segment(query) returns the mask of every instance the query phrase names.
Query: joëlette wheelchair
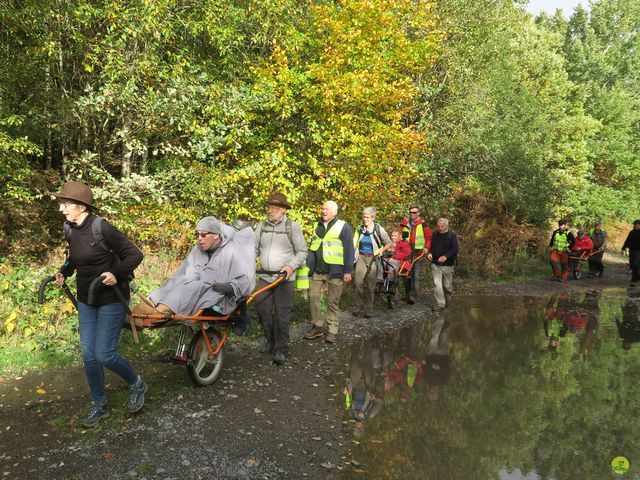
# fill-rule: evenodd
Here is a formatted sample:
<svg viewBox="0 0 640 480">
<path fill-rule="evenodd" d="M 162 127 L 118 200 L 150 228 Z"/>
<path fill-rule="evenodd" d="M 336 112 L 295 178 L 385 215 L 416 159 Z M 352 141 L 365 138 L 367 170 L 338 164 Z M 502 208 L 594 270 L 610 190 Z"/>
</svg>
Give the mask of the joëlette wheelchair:
<svg viewBox="0 0 640 480">
<path fill-rule="evenodd" d="M 285 275 L 278 272 L 259 271 L 258 274 L 278 275 L 277 279 L 265 287 L 255 291 L 248 296 L 239 300 L 234 310 L 224 315 L 217 313 L 210 309 L 202 309 L 191 315 L 183 315 L 160 312 L 152 314 L 132 314 L 128 304 L 119 289 L 113 289 L 135 324 L 135 329 L 130 323 L 125 323 L 125 327 L 130 328 L 137 342 L 137 330 L 142 328 L 155 329 L 179 325 L 181 326 L 178 343 L 173 354 L 168 358 L 171 362 L 186 366 L 188 375 L 195 386 L 202 387 L 214 383 L 222 371 L 224 356 L 223 346 L 228 338 L 226 328 L 233 328 L 236 333 L 243 334 L 252 321 L 247 306 L 260 294 L 275 287 L 285 280 Z M 97 288 L 113 288 L 102 285 L 105 276 L 99 276 L 90 283 L 87 304 L 93 304 Z M 56 278 L 48 275 L 41 283 L 38 292 L 38 303 L 43 304 L 46 286 Z M 62 287 L 65 294 L 77 309 L 77 300 L 67 285 L 63 283 Z"/>
<path fill-rule="evenodd" d="M 381 256 L 380 259 L 383 271 L 383 281 L 379 282 L 376 289 L 377 293 L 382 294 L 386 296 L 387 305 L 389 309 L 393 309 L 397 306 L 398 298 L 398 287 L 401 279 L 405 281 L 411 277 L 414 264 L 425 256 L 424 250 L 418 255 L 412 255 L 409 260 L 403 260 L 398 268 L 391 263 L 389 257 Z"/>
</svg>

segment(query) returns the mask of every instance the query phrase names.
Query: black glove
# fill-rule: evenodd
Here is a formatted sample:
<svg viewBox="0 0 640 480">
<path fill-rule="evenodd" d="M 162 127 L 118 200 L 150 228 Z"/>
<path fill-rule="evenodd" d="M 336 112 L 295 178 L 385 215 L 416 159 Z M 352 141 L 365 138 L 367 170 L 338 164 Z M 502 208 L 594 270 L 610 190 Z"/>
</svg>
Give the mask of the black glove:
<svg viewBox="0 0 640 480">
<path fill-rule="evenodd" d="M 211 285 L 212 290 L 221 293 L 225 295 L 232 295 L 233 293 L 233 288 L 230 283 L 215 283 Z"/>
</svg>

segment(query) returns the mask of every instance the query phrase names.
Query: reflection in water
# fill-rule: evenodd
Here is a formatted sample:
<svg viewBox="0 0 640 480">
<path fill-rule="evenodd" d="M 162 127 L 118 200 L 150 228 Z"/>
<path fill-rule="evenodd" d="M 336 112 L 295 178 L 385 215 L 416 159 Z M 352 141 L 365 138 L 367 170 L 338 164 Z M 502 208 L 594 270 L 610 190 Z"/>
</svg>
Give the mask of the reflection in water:
<svg viewBox="0 0 640 480">
<path fill-rule="evenodd" d="M 425 381 L 427 387 L 426 395 L 429 400 L 438 400 L 441 388 L 448 384 L 450 373 L 451 357 L 451 353 L 449 337 L 449 322 L 445 316 L 440 316 L 434 323 L 431 334 L 431 338 L 428 345 L 424 371 Z"/>
<path fill-rule="evenodd" d="M 616 324 L 618 329 L 619 335 L 622 340 L 622 345 L 625 350 L 629 350 L 633 343 L 640 341 L 640 293 L 634 288 L 627 289 L 627 296 L 622 307 L 622 318 L 616 318 Z"/>
<path fill-rule="evenodd" d="M 589 352 L 596 346 L 596 334 L 599 328 L 599 321 L 600 313 L 599 304 L 601 292 L 596 290 L 586 292 L 582 298 L 571 297 L 565 292 L 552 296 L 547 303 L 543 322 L 545 334 L 548 339 L 548 348 L 552 353 L 556 354 L 561 341 L 568 333 L 580 335 L 580 359 L 585 360 Z"/>
<path fill-rule="evenodd" d="M 439 480 L 458 479 L 591 479 L 610 478 L 610 461 L 620 454 L 630 459 L 633 471 L 625 478 L 635 478 L 640 459 L 640 401 L 636 386 L 640 365 L 640 355 L 634 350 L 626 352 L 618 347 L 616 320 L 624 312 L 618 326 L 631 321 L 626 311 L 634 305 L 633 322 L 638 323 L 638 303 L 624 303 L 615 291 L 602 296 L 596 291 L 574 296 L 560 296 L 550 299 L 526 298 L 463 297 L 442 316 L 426 320 L 420 325 L 360 344 L 342 353 L 349 368 L 337 385 L 347 385 L 343 392 L 351 395 L 350 403 L 345 399 L 345 434 L 352 439 L 344 457 L 359 468 L 344 466 L 340 478 L 386 478 Z M 551 356 L 548 352 L 552 336 L 558 341 Z"/>
</svg>

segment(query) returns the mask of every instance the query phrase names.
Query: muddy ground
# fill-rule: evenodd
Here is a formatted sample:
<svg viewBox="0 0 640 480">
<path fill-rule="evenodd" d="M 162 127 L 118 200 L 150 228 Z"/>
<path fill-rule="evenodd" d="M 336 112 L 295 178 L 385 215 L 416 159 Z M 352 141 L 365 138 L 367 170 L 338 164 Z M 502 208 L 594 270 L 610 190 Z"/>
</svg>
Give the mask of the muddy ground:
<svg viewBox="0 0 640 480">
<path fill-rule="evenodd" d="M 0 479 L 164 479 L 309 478 L 336 479 L 344 469 L 362 471 L 360 464 L 345 455 L 347 444 L 358 440 L 351 437 L 348 422 L 341 415 L 342 394 L 335 378 L 345 366 L 339 364 L 337 350 L 363 338 L 380 335 L 430 319 L 431 293 L 427 288 L 417 304 L 390 311 L 380 302 L 377 318 L 365 319 L 352 317 L 349 312 L 343 312 L 338 344 L 329 346 L 320 339 L 308 341 L 301 337 L 309 325 L 298 325 L 292 332 L 291 354 L 285 366 L 272 365 L 271 357 L 257 353 L 258 343 L 254 341 L 237 341 L 227 345 L 224 371 L 216 384 L 205 388 L 193 388 L 184 368 L 164 362 L 162 358 L 135 358 L 131 361 L 150 385 L 146 407 L 135 415 L 125 414 L 126 389 L 117 377 L 107 377 L 112 416 L 96 429 L 82 429 L 79 424 L 89 398 L 81 366 L 60 371 L 31 374 L 16 378 L 0 378 Z M 609 257 L 605 279 L 586 279 L 560 284 L 546 278 L 496 285 L 459 283 L 456 294 L 517 295 L 547 296 L 555 292 L 628 286 L 629 276 L 622 257 Z"/>
</svg>

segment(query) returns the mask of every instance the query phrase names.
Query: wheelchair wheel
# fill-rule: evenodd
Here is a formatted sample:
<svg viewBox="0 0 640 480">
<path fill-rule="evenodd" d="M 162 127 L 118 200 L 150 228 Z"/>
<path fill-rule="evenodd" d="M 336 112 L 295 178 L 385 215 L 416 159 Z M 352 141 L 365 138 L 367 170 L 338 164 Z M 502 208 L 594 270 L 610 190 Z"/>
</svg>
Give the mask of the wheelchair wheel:
<svg viewBox="0 0 640 480">
<path fill-rule="evenodd" d="M 208 386 L 216 381 L 222 370 L 224 357 L 224 350 L 221 348 L 215 358 L 210 358 L 209 352 L 202 331 L 197 331 L 193 337 L 189 346 L 187 368 L 188 375 L 196 387 L 201 387 Z M 219 332 L 212 328 L 204 331 L 208 337 L 211 347 L 215 350 L 221 342 L 221 336 Z"/>
<path fill-rule="evenodd" d="M 579 266 L 575 266 L 573 269 L 573 276 L 575 280 L 579 280 L 582 276 L 582 267 L 580 264 Z"/>
</svg>

